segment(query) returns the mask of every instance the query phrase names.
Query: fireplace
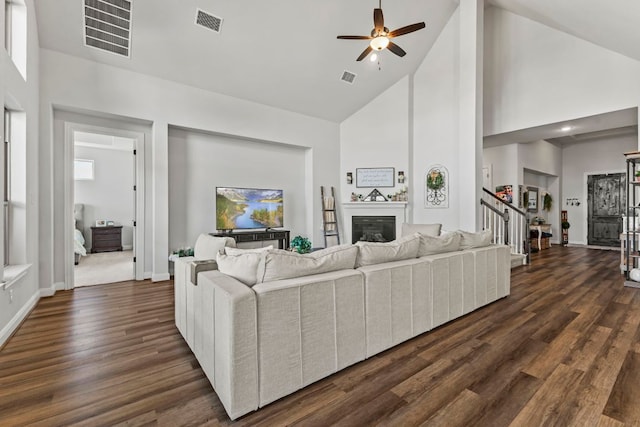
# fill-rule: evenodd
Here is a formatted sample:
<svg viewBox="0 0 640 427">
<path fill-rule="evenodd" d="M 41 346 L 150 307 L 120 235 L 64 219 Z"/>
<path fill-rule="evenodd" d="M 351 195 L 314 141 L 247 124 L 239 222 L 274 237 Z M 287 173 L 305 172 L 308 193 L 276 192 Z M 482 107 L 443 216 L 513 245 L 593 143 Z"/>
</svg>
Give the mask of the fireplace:
<svg viewBox="0 0 640 427">
<path fill-rule="evenodd" d="M 356 243 L 357 241 L 380 242 L 387 242 L 395 240 L 396 236 L 396 216 L 352 216 L 352 243 Z"/>
</svg>

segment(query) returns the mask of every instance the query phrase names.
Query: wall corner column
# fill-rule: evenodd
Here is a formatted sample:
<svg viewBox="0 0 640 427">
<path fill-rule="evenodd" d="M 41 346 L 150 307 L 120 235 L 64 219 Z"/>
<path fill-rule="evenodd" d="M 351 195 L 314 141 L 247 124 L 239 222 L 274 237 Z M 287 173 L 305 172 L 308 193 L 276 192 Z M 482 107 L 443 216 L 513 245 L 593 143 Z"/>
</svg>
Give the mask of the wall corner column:
<svg viewBox="0 0 640 427">
<path fill-rule="evenodd" d="M 168 216 L 169 206 L 169 197 L 168 156 L 168 123 L 155 121 L 153 125 L 152 150 L 152 204 L 153 208 L 152 213 L 152 277 L 152 281 L 161 281 L 170 279 L 168 268 L 168 263 L 169 249 L 168 245 L 169 231 L 169 220 Z"/>
<path fill-rule="evenodd" d="M 482 195 L 482 160 L 483 138 L 483 50 L 484 28 L 484 0 L 460 0 L 460 51 L 459 74 L 460 78 L 459 89 L 459 145 L 460 161 L 458 178 L 460 182 L 459 203 L 461 207 L 459 220 L 460 228 L 472 231 L 481 229 L 481 218 L 480 199 Z"/>
</svg>

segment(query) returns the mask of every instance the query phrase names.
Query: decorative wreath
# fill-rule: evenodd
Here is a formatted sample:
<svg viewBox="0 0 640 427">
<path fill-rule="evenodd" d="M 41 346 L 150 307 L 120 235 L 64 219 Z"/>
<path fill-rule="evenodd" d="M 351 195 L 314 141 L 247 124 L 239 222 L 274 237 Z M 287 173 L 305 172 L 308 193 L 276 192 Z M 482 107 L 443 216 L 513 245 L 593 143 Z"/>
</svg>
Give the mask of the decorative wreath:
<svg viewBox="0 0 640 427">
<path fill-rule="evenodd" d="M 427 187 L 432 190 L 436 191 L 441 189 L 444 185 L 444 178 L 441 172 L 437 170 L 432 170 L 427 176 Z"/>
</svg>

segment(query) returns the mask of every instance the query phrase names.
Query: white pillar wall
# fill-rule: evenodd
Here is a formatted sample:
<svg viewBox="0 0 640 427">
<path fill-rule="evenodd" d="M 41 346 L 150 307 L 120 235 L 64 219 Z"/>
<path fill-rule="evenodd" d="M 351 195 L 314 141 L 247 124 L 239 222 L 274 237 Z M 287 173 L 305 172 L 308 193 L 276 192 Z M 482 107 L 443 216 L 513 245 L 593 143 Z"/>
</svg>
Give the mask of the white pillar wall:
<svg viewBox="0 0 640 427">
<path fill-rule="evenodd" d="M 459 223 L 461 229 L 474 230 L 481 228 L 481 221 L 479 200 L 482 194 L 482 165 L 483 123 L 482 119 L 483 109 L 483 42 L 484 0 L 460 0 L 459 65 L 459 161 L 458 168 Z"/>
<path fill-rule="evenodd" d="M 168 217 L 169 200 L 168 181 L 168 122 L 155 121 L 153 127 L 153 180 L 152 185 L 153 211 L 152 215 L 153 229 L 153 268 L 152 281 L 156 281 L 169 280 L 170 276 L 168 269 L 168 263 L 169 247 L 168 238 L 169 234 Z"/>
</svg>

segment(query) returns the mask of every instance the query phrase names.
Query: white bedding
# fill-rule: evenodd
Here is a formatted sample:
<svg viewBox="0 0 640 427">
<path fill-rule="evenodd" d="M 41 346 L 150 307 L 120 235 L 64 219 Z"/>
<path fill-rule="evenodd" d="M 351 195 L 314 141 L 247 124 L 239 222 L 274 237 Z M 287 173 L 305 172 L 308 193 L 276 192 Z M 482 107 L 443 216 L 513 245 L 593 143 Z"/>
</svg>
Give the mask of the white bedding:
<svg viewBox="0 0 640 427">
<path fill-rule="evenodd" d="M 84 246 L 85 242 L 85 240 L 81 232 L 77 229 L 75 229 L 74 232 L 74 252 L 83 256 L 86 256 L 86 250 Z"/>
</svg>

